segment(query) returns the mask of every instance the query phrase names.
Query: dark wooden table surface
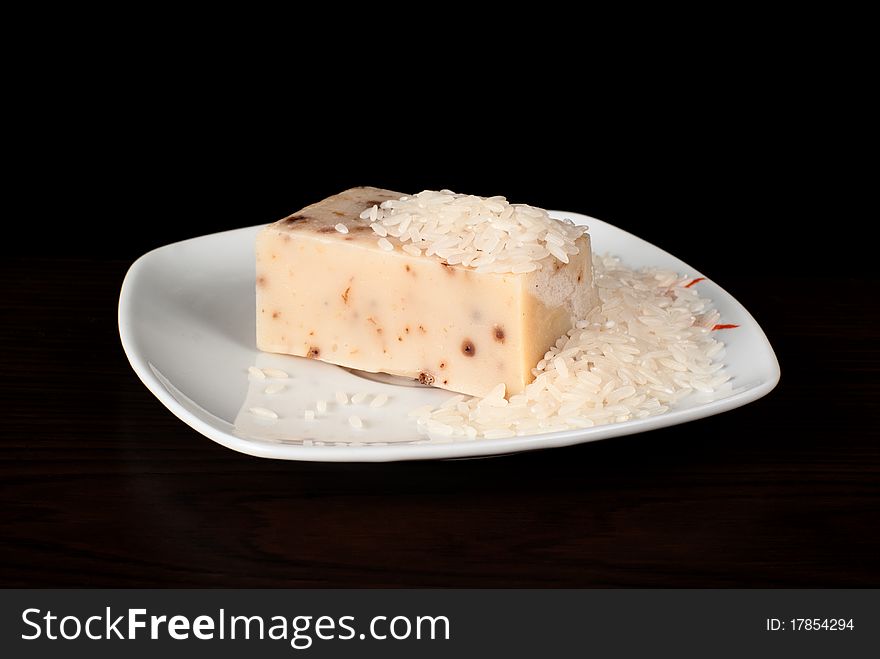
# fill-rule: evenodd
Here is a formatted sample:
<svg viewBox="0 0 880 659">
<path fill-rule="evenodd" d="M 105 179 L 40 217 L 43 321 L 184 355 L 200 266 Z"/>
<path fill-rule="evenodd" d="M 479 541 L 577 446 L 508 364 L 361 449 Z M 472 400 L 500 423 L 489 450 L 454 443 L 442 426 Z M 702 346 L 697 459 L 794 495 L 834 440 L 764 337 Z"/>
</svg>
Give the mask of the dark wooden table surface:
<svg viewBox="0 0 880 659">
<path fill-rule="evenodd" d="M 297 586 L 466 586 L 479 587 L 724 586 L 880 586 L 880 474 L 878 310 L 862 284 L 838 273 L 827 279 L 742 278 L 724 283 L 756 315 L 777 350 L 783 373 L 781 385 L 764 400 L 721 416 L 650 433 L 574 447 L 485 460 L 383 464 L 315 464 L 264 460 L 236 454 L 206 439 L 177 420 L 140 384 L 123 355 L 116 328 L 116 301 L 127 261 L 13 260 L 2 263 L 0 479 L 0 586 Z"/>
</svg>

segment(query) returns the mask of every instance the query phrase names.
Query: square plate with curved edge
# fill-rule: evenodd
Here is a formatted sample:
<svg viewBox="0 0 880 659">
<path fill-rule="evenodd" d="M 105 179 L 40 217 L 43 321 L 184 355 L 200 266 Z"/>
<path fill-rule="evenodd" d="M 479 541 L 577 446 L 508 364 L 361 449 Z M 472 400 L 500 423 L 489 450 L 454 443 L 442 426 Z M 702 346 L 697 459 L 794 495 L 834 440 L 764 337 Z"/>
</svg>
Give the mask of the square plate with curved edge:
<svg viewBox="0 0 880 659">
<path fill-rule="evenodd" d="M 733 392 L 724 398 L 706 403 L 690 396 L 662 415 L 615 424 L 529 436 L 425 444 L 408 412 L 427 403 L 439 404 L 453 393 L 412 385 L 390 376 L 363 373 L 305 358 L 262 353 L 255 346 L 255 267 L 254 242 L 259 226 L 204 236 L 164 246 L 145 254 L 130 267 L 122 287 L 119 304 L 119 327 L 122 345 L 135 372 L 154 395 L 181 420 L 219 444 L 247 454 L 269 458 L 317 461 L 381 461 L 476 457 L 571 445 L 675 425 L 727 411 L 761 398 L 774 388 L 780 375 L 777 359 L 763 331 L 742 304 L 709 279 L 700 283 L 701 295 L 711 298 L 725 323 L 739 324 L 739 329 L 725 333 L 727 373 L 732 376 Z M 594 252 L 615 254 L 629 267 L 657 266 L 695 277 L 705 276 L 670 254 L 637 237 L 604 222 L 575 213 L 553 211 L 550 215 L 568 218 L 578 224 L 588 224 Z M 250 366 L 281 369 L 290 375 L 281 393 L 268 395 L 263 392 L 269 381 L 249 382 L 246 369 Z M 337 405 L 333 394 L 340 390 L 351 393 L 387 394 L 390 402 L 381 407 Z M 305 421 L 302 413 L 319 399 L 328 401 L 328 412 L 316 421 Z M 255 406 L 268 406 L 280 414 L 276 422 L 265 422 L 244 411 Z M 354 413 L 364 420 L 364 428 L 356 431 L 347 421 Z"/>
</svg>

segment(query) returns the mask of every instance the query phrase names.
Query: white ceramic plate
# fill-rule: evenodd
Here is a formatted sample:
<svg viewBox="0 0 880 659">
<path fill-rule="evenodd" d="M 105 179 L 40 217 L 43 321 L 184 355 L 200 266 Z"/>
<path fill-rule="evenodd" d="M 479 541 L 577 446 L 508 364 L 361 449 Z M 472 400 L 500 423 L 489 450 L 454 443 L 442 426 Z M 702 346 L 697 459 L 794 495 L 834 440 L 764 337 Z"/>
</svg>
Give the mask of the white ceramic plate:
<svg viewBox="0 0 880 659">
<path fill-rule="evenodd" d="M 123 347 L 136 374 L 170 411 L 197 431 L 230 449 L 261 457 L 317 461 L 381 461 L 473 457 L 571 445 L 674 425 L 727 411 L 760 398 L 773 389 L 780 375 L 777 359 L 761 328 L 743 306 L 709 279 L 701 283 L 701 295 L 711 297 L 725 322 L 741 326 L 725 333 L 727 371 L 733 378 L 734 394 L 711 402 L 687 399 L 663 415 L 604 426 L 521 437 L 424 444 L 408 411 L 427 403 L 440 403 L 452 394 L 445 391 L 401 384 L 395 378 L 363 374 L 314 360 L 261 353 L 255 347 L 254 241 L 258 226 L 195 238 L 163 247 L 146 254 L 132 265 L 123 283 L 119 305 L 119 327 Z M 553 211 L 553 215 L 589 225 L 594 252 L 617 254 L 630 267 L 658 266 L 696 277 L 705 276 L 661 249 L 604 222 L 574 213 Z M 291 376 L 281 394 L 266 395 L 262 392 L 271 381 L 249 382 L 246 369 L 251 365 L 281 369 Z M 335 391 L 385 393 L 390 401 L 382 407 L 339 405 L 333 400 Z M 327 415 L 318 421 L 305 421 L 302 412 L 320 398 L 330 401 Z M 262 422 L 245 411 L 254 406 L 266 406 L 280 413 L 277 422 Z M 357 431 L 348 424 L 349 415 L 360 415 L 366 427 Z"/>
</svg>

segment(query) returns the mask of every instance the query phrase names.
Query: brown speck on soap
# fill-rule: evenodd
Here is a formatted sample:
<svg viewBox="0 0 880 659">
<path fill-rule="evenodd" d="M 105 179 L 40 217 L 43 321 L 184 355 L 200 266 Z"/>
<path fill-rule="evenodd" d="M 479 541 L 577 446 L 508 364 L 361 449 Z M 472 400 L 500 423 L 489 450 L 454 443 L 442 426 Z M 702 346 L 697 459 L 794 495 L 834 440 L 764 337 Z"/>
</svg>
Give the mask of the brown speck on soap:
<svg viewBox="0 0 880 659">
<path fill-rule="evenodd" d="M 317 228 L 317 233 L 324 234 L 337 233 L 335 227 L 322 227 L 318 229 Z"/>
<path fill-rule="evenodd" d="M 256 278 L 256 283 L 258 287 L 265 287 L 267 284 L 267 279 L 265 276 L 261 275 Z"/>
<path fill-rule="evenodd" d="M 577 279 L 577 280 L 579 283 L 582 279 L 582 273 L 579 273 Z"/>
<path fill-rule="evenodd" d="M 426 371 L 421 371 L 417 379 L 419 383 L 426 385 L 433 385 L 435 378 L 431 373 Z"/>
<path fill-rule="evenodd" d="M 498 325 L 494 325 L 494 336 L 495 340 L 503 344 L 505 339 L 505 334 L 502 326 Z"/>
<path fill-rule="evenodd" d="M 446 366 L 446 365 L 445 361 L 441 361 L 439 365 L 440 369 L 444 369 Z"/>
<path fill-rule="evenodd" d="M 453 275 L 455 275 L 455 269 L 451 265 L 444 261 L 441 261 L 440 264 L 448 274 Z"/>
<path fill-rule="evenodd" d="M 272 318 L 275 319 L 279 318 L 281 316 L 281 312 L 279 311 L 274 311 L 272 314 Z"/>
<path fill-rule="evenodd" d="M 443 384 L 445 385 L 448 384 L 448 380 L 443 380 Z"/>
<path fill-rule="evenodd" d="M 469 357 L 473 357 L 475 354 L 475 345 L 469 339 L 465 339 L 462 343 L 461 349 L 464 354 Z"/>
<path fill-rule="evenodd" d="M 341 296 L 345 304 L 347 304 L 348 303 L 349 295 L 351 287 L 350 286 L 345 289 Z"/>
<path fill-rule="evenodd" d="M 398 336 L 398 341 L 400 342 L 404 341 L 403 340 L 402 336 Z"/>
<path fill-rule="evenodd" d="M 318 358 L 320 354 L 320 350 L 319 348 L 315 346 L 311 346 L 308 351 L 307 353 L 307 357 L 310 358 L 315 359 L 313 358 Z"/>
<path fill-rule="evenodd" d="M 406 326 L 405 329 L 405 333 L 409 334 L 410 333 L 410 329 L 409 326 Z"/>
<path fill-rule="evenodd" d="M 411 272 L 411 268 L 409 264 L 406 264 L 405 267 L 406 272 Z"/>
<path fill-rule="evenodd" d="M 422 333 L 426 333 L 426 330 L 423 325 L 420 324 L 418 327 L 418 328 Z"/>
<path fill-rule="evenodd" d="M 313 336 L 314 334 L 314 330 L 313 330 L 309 332 L 309 336 Z"/>
</svg>

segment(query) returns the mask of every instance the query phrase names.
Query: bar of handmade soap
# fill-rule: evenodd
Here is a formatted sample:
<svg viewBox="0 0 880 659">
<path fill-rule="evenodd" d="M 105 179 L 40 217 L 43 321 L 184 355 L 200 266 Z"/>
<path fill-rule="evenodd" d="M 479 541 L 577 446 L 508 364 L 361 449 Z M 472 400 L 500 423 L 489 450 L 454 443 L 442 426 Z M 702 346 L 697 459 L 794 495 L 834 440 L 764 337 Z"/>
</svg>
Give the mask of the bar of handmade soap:
<svg viewBox="0 0 880 659">
<path fill-rule="evenodd" d="M 447 264 L 435 256 L 415 256 L 402 251 L 400 241 L 388 235 L 393 251 L 382 250 L 368 220 L 358 217 L 367 208 L 401 197 L 401 193 L 363 186 L 337 194 L 262 229 L 256 240 L 257 344 L 260 350 L 304 356 L 370 372 L 382 372 L 413 378 L 427 384 L 471 395 L 484 395 L 503 381 L 509 394 L 518 393 L 532 380 L 531 370 L 549 348 L 596 304 L 589 237 L 584 234 L 576 243 L 580 251 L 566 264 L 547 256 L 541 270 L 523 274 L 477 273 L 474 268 Z"/>
</svg>

